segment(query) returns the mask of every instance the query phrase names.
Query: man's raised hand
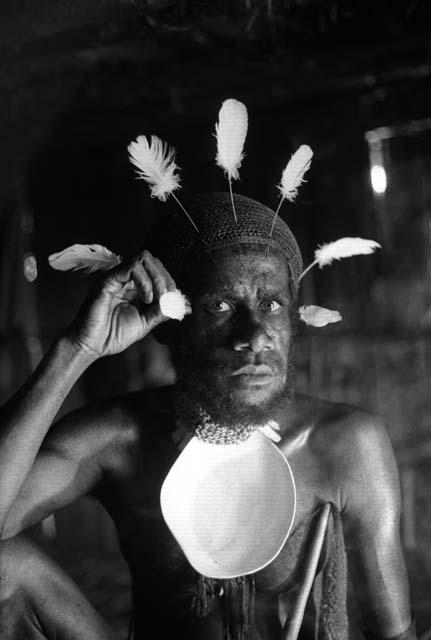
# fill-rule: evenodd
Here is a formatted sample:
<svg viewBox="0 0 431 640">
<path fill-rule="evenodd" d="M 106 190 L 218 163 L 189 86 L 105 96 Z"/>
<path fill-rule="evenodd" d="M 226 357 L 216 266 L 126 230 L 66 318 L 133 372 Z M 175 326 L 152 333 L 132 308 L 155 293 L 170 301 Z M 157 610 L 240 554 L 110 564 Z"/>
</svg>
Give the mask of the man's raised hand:
<svg viewBox="0 0 431 640">
<path fill-rule="evenodd" d="M 162 294 L 176 289 L 175 282 L 161 262 L 147 251 L 143 251 L 134 259 L 111 270 L 98 287 L 85 301 L 69 331 L 69 335 L 77 348 L 96 358 L 121 352 L 134 343 L 143 338 L 156 326 L 167 319 L 160 311 L 159 300 Z"/>
</svg>

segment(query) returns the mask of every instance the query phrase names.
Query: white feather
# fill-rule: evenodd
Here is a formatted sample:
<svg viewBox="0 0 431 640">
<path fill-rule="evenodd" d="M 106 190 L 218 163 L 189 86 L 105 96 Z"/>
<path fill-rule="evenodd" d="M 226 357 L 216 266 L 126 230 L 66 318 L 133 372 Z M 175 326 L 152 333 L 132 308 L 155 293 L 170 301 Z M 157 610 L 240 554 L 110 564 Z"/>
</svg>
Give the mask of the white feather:
<svg viewBox="0 0 431 640">
<path fill-rule="evenodd" d="M 356 255 L 369 254 L 373 253 L 377 248 L 381 248 L 380 244 L 374 240 L 370 240 L 357 237 L 345 237 L 330 243 L 322 245 L 315 251 L 315 258 L 320 268 L 327 265 L 331 264 L 332 261 Z"/>
<path fill-rule="evenodd" d="M 297 195 L 299 186 L 304 182 L 304 175 L 310 167 L 313 154 L 312 149 L 307 145 L 301 145 L 295 153 L 291 157 L 282 174 L 281 182 L 278 186 L 283 198 L 293 202 Z"/>
<path fill-rule="evenodd" d="M 306 325 L 317 327 L 323 327 L 330 323 L 338 322 L 342 320 L 341 314 L 337 311 L 324 308 L 314 305 L 310 305 L 306 306 L 300 306 L 299 311 L 300 318 Z"/>
<path fill-rule="evenodd" d="M 98 244 L 87 245 L 79 244 L 74 244 L 59 252 L 50 255 L 48 259 L 50 266 L 55 269 L 62 271 L 83 269 L 86 273 L 91 273 L 98 270 L 106 271 L 121 263 L 121 257 L 115 254 L 105 247 Z"/>
<path fill-rule="evenodd" d="M 182 321 L 186 315 L 191 313 L 191 306 L 187 297 L 178 290 L 170 291 L 162 294 L 159 300 L 159 306 L 163 316 Z"/>
<path fill-rule="evenodd" d="M 180 187 L 180 178 L 177 172 L 178 168 L 174 160 L 176 151 L 166 143 L 156 136 L 151 136 L 150 144 L 145 136 L 138 136 L 137 140 L 131 142 L 128 146 L 129 157 L 130 161 L 138 170 L 138 176 L 143 179 L 150 185 L 152 197 L 155 197 L 165 202 L 167 198 L 172 192 Z"/>
<path fill-rule="evenodd" d="M 239 175 L 238 170 L 240 167 L 244 156 L 243 149 L 246 137 L 248 125 L 248 117 L 246 105 L 234 99 L 229 99 L 224 101 L 219 112 L 219 120 L 216 126 L 217 152 L 216 164 L 224 170 L 229 180 L 239 180 Z"/>
</svg>

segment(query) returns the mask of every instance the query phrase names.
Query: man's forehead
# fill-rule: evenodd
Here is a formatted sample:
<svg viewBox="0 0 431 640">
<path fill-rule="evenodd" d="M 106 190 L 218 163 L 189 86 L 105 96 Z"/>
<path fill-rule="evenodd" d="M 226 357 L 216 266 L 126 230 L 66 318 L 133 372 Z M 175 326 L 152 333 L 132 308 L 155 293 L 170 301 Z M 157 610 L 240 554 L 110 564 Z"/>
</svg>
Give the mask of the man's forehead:
<svg viewBox="0 0 431 640">
<path fill-rule="evenodd" d="M 217 251 L 199 267 L 196 273 L 196 283 L 202 290 L 240 290 L 245 287 L 252 287 L 258 289 L 273 290 L 288 289 L 289 271 L 285 258 L 278 252 L 250 248 L 246 251 Z"/>
</svg>

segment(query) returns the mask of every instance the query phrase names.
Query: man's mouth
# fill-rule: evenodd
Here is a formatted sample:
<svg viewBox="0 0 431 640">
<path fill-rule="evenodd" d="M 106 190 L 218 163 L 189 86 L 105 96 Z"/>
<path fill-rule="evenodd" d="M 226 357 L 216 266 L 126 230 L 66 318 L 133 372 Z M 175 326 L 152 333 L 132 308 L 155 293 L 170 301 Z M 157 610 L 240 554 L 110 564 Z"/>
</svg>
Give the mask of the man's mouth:
<svg viewBox="0 0 431 640">
<path fill-rule="evenodd" d="M 248 364 L 235 371 L 230 375 L 236 378 L 237 381 L 245 384 L 258 385 L 263 385 L 273 380 L 274 376 L 273 370 L 268 365 L 254 365 Z"/>
<path fill-rule="evenodd" d="M 261 364 L 257 365 L 248 364 L 233 372 L 231 375 L 235 376 L 240 375 L 254 375 L 258 376 L 265 375 L 273 375 L 273 371 L 269 366 Z"/>
</svg>

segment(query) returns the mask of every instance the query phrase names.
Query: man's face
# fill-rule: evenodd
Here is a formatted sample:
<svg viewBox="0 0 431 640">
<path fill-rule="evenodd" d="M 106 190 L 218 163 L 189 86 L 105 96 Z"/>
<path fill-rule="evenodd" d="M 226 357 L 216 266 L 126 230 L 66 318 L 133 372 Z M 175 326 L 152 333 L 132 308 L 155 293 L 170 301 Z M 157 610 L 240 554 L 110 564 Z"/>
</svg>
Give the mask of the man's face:
<svg viewBox="0 0 431 640">
<path fill-rule="evenodd" d="M 192 303 L 193 313 L 183 324 L 181 344 L 173 345 L 173 358 L 177 371 L 179 388 L 203 404 L 214 417 L 226 421 L 243 421 L 266 420 L 276 404 L 285 399 L 291 386 L 289 356 L 291 337 L 289 275 L 285 260 L 275 252 L 250 248 L 244 253 L 230 251 L 218 252 L 203 265 L 198 266 L 189 291 Z"/>
</svg>

